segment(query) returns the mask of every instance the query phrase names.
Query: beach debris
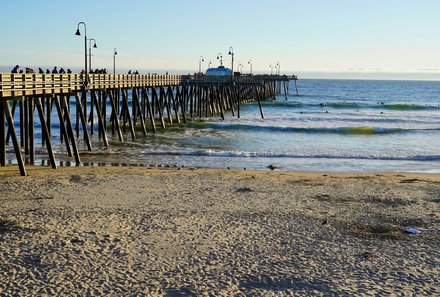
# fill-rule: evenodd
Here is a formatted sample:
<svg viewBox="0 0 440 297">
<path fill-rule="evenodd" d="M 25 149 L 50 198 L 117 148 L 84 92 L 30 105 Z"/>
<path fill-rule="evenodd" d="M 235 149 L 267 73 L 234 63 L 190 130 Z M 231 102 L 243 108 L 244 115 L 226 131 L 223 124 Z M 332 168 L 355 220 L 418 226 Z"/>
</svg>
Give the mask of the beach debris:
<svg viewBox="0 0 440 297">
<path fill-rule="evenodd" d="M 242 187 L 244 188 L 239 188 L 235 191 L 238 192 L 242 193 L 247 192 L 252 192 L 253 190 L 251 188 L 247 187 Z"/>
<path fill-rule="evenodd" d="M 84 241 L 79 239 L 75 237 L 75 238 L 70 239 L 70 243 L 75 244 L 83 244 L 84 242 Z"/>
<path fill-rule="evenodd" d="M 365 252 L 364 252 L 361 254 L 359 255 L 365 258 L 366 259 L 371 260 L 375 257 L 374 253 L 367 251 Z"/>
<path fill-rule="evenodd" d="M 255 179 L 255 176 L 252 175 L 252 177 L 251 175 L 252 179 Z"/>
<path fill-rule="evenodd" d="M 278 166 L 271 164 L 267 166 L 268 169 L 273 170 L 277 168 L 278 168 Z"/>
<path fill-rule="evenodd" d="M 408 228 L 410 229 L 406 229 L 405 232 L 405 233 L 412 234 L 416 235 L 421 234 L 421 231 L 418 230 L 414 228 Z"/>
<path fill-rule="evenodd" d="M 324 225 L 328 224 L 328 218 L 326 218 L 322 221 L 322 225 Z"/>
<path fill-rule="evenodd" d="M 412 183 L 420 181 L 416 178 L 412 178 L 410 179 L 404 179 L 399 182 L 401 183 Z"/>
</svg>

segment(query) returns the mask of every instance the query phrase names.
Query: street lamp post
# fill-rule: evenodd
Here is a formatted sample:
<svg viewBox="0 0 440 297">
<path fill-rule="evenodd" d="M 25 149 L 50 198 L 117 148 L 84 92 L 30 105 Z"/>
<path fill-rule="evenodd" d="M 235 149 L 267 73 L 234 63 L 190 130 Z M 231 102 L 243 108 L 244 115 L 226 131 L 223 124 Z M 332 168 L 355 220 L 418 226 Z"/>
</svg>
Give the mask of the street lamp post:
<svg viewBox="0 0 440 297">
<path fill-rule="evenodd" d="M 80 36 L 81 34 L 79 28 L 80 25 L 82 24 L 84 27 L 84 38 L 85 56 L 85 78 L 87 78 L 88 69 L 87 66 L 87 41 L 86 24 L 83 22 L 79 22 L 77 26 L 77 30 L 75 34 L 75 35 Z M 85 84 L 87 84 L 87 79 L 85 79 Z"/>
<path fill-rule="evenodd" d="M 252 59 L 249 59 L 248 64 L 250 64 L 250 75 L 252 75 Z"/>
<path fill-rule="evenodd" d="M 113 74 L 115 74 L 115 58 L 117 54 L 117 52 L 116 48 L 114 48 L 113 59 Z"/>
<path fill-rule="evenodd" d="M 221 53 L 218 53 L 217 58 L 220 62 L 220 66 L 224 66 L 222 64 L 222 58 L 223 58 Z"/>
<path fill-rule="evenodd" d="M 201 73 L 201 62 L 205 61 L 204 60 L 203 56 L 200 56 L 199 63 L 199 73 Z"/>
<path fill-rule="evenodd" d="M 277 62 L 276 69 L 277 69 L 276 74 L 279 75 L 280 75 L 280 62 Z"/>
<path fill-rule="evenodd" d="M 230 47 L 229 50 L 228 54 L 231 55 L 232 59 L 231 66 L 232 73 L 231 71 L 231 79 L 233 78 L 234 72 L 233 74 L 234 70 L 234 66 L 233 68 L 234 62 L 234 52 L 232 47 Z"/>
<path fill-rule="evenodd" d="M 212 61 L 210 59 L 208 63 L 208 68 L 211 68 Z"/>
<path fill-rule="evenodd" d="M 95 41 L 94 42 L 93 48 L 97 48 L 96 41 L 94 38 L 88 39 L 89 41 L 89 67 L 91 72 L 92 70 L 92 62 L 91 64 L 92 59 L 91 56 L 92 58 L 91 50 L 92 46 L 91 45 L 91 41 Z"/>
<path fill-rule="evenodd" d="M 274 66 L 270 65 L 269 66 L 271 70 L 271 75 L 273 75 L 273 67 Z"/>
</svg>

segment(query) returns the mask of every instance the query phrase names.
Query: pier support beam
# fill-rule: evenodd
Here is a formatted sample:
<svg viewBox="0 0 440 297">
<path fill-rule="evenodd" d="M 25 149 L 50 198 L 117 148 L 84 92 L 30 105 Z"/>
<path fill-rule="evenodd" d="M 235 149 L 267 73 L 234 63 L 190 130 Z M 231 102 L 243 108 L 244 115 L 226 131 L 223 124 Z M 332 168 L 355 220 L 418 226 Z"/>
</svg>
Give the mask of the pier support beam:
<svg viewBox="0 0 440 297">
<path fill-rule="evenodd" d="M 5 113 L 3 104 L 0 104 L 0 166 L 6 166 L 6 145 L 5 132 L 6 126 L 5 117 Z"/>
<path fill-rule="evenodd" d="M 23 177 L 27 175 L 21 151 L 17 137 L 15 128 L 11 112 L 9 108 L 9 102 L 6 100 L 2 100 L 1 104 L 3 105 L 3 110 L 5 115 L 7 119 L 8 126 L 11 127 L 12 131 L 11 136 L 17 161 L 19 167 L 20 173 Z"/>
<path fill-rule="evenodd" d="M 44 114 L 43 108 L 41 103 L 41 99 L 38 97 L 34 99 L 35 101 L 35 105 L 36 105 L 39 116 L 43 134 L 43 136 L 45 139 L 45 141 L 50 161 L 52 168 L 55 169 L 57 168 L 53 151 L 48 127 L 47 126 Z"/>
</svg>

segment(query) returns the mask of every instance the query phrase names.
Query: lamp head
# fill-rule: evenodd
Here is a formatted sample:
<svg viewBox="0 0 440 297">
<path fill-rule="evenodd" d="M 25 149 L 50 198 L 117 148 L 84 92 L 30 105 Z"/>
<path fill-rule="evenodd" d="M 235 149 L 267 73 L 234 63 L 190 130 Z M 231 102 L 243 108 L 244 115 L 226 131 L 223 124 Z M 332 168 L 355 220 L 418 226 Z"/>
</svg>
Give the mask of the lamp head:
<svg viewBox="0 0 440 297">
<path fill-rule="evenodd" d="M 78 28 L 75 34 L 75 35 L 80 36 L 81 34 L 79 30 L 79 28 Z"/>
<path fill-rule="evenodd" d="M 93 47 L 96 48 L 97 48 L 97 46 L 95 42 Z"/>
</svg>

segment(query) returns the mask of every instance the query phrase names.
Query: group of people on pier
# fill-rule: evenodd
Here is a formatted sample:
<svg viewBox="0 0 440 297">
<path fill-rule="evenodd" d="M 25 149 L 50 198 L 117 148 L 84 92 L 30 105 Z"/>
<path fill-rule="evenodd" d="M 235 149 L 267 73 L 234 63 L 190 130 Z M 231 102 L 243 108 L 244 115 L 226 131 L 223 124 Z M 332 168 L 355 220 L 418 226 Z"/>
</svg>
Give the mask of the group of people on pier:
<svg viewBox="0 0 440 297">
<path fill-rule="evenodd" d="M 48 69 L 47 68 L 45 72 L 42 68 L 37 69 L 39 74 L 45 74 L 43 73 L 50 74 L 69 74 L 73 72 L 69 69 L 66 70 L 63 68 L 58 69 L 56 65 L 52 70 L 52 71 Z M 16 65 L 11 71 L 11 73 L 37 73 L 31 68 L 26 67 L 24 71 L 22 68 L 21 70 L 19 65 Z"/>
<path fill-rule="evenodd" d="M 62 67 L 58 69 L 58 68 L 59 67 L 55 66 L 52 70 L 46 69 L 46 71 L 45 72 L 42 68 L 38 68 L 38 73 L 41 74 L 71 74 L 72 72 L 70 68 L 66 70 Z M 26 67 L 23 71 L 18 64 L 11 71 L 11 73 L 36 73 L 34 69 Z M 104 69 L 96 69 L 94 70 L 92 69 L 88 72 L 91 74 L 106 74 L 108 73 L 107 69 L 103 68 Z M 85 73 L 84 69 L 79 73 L 83 74 Z"/>
</svg>

